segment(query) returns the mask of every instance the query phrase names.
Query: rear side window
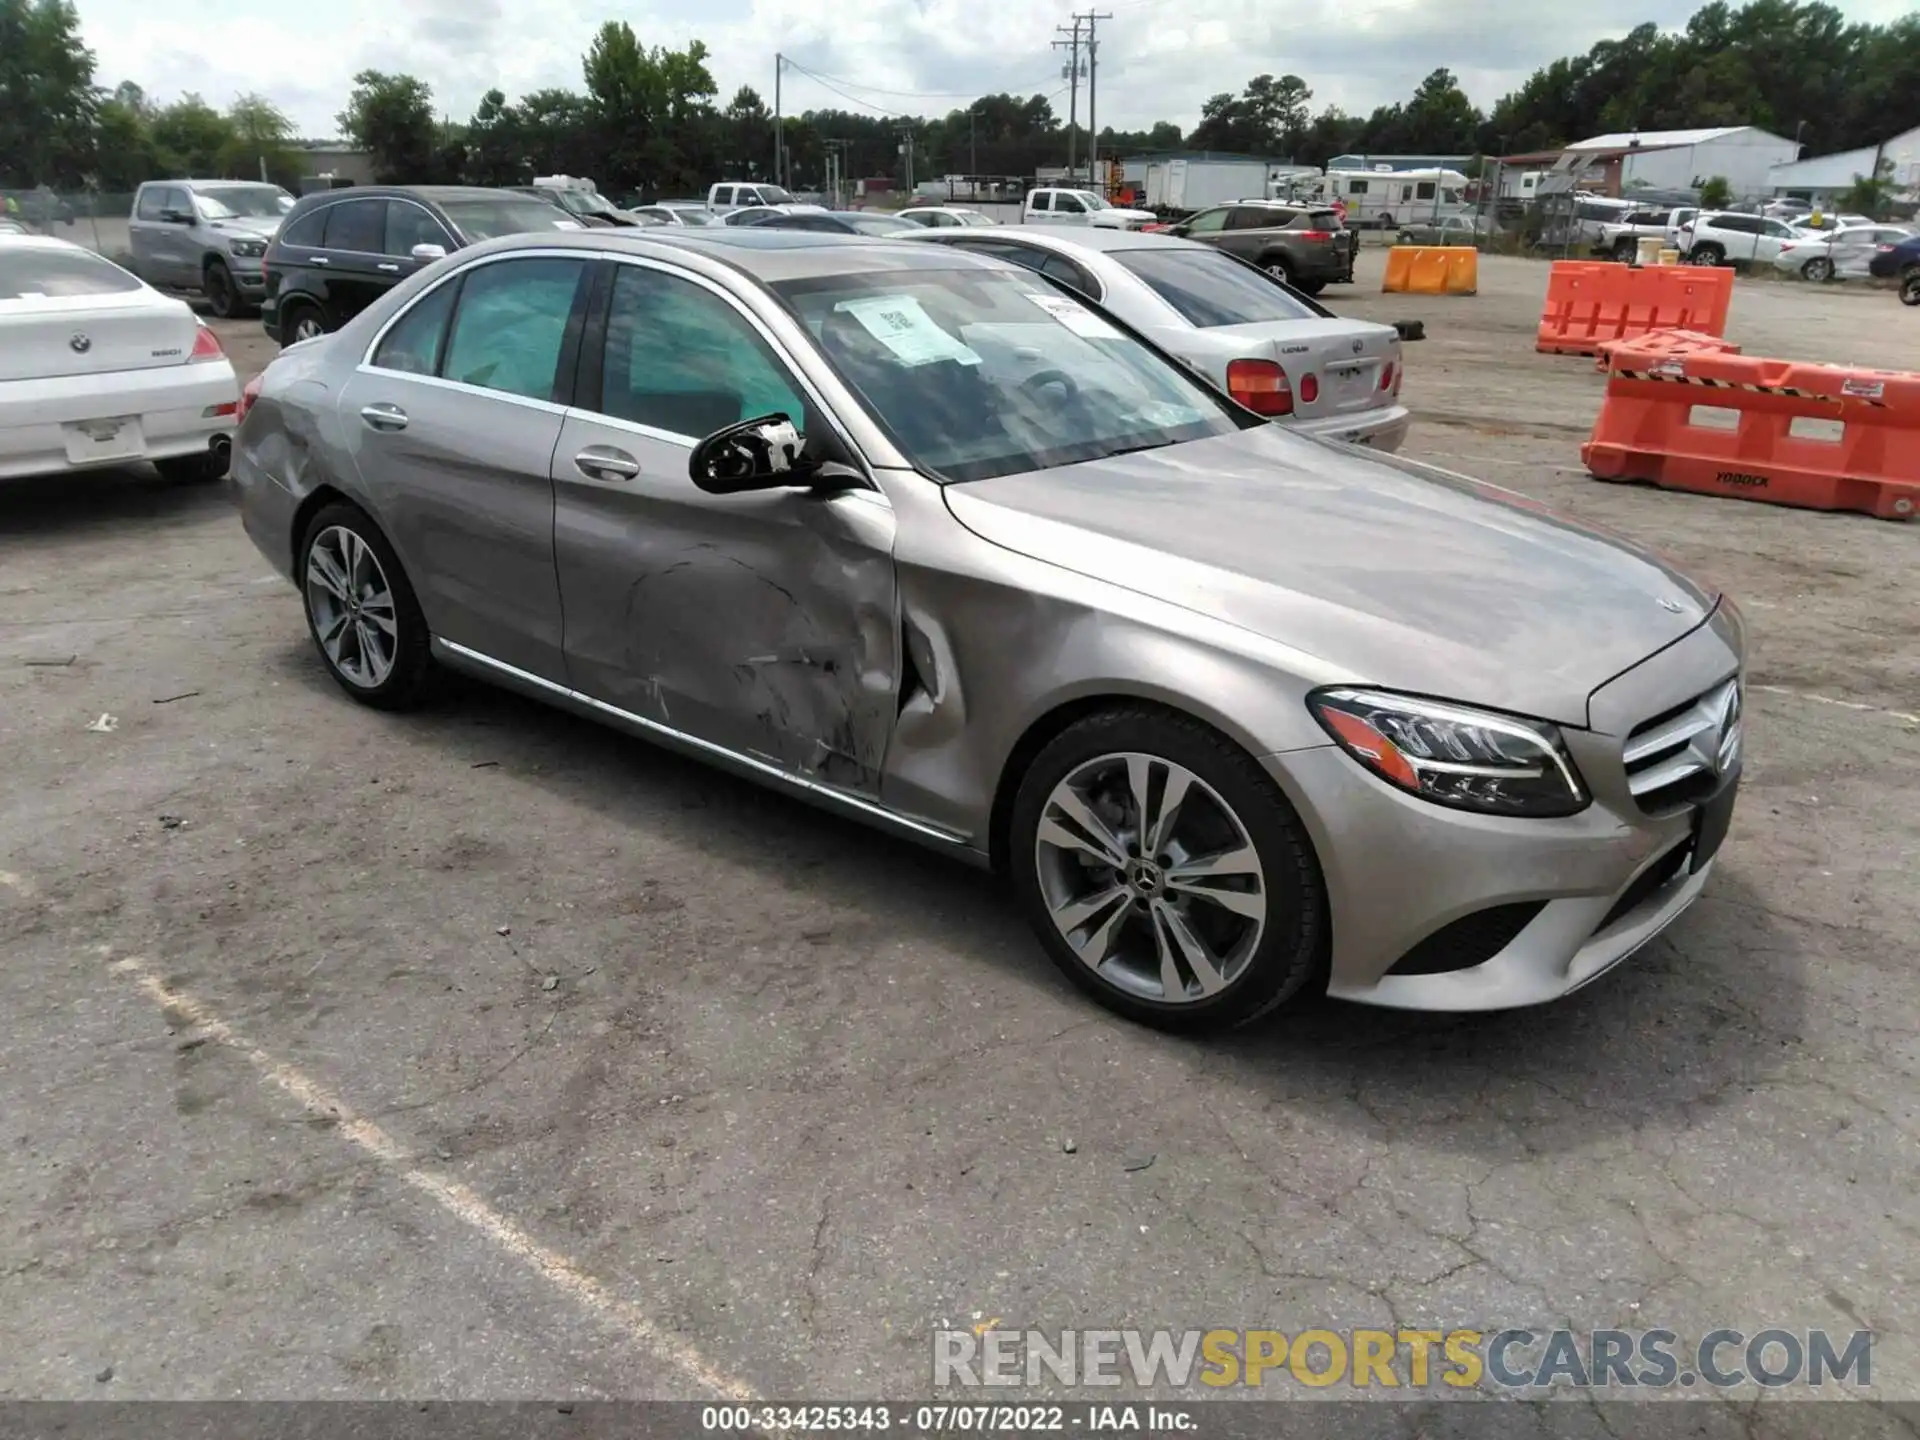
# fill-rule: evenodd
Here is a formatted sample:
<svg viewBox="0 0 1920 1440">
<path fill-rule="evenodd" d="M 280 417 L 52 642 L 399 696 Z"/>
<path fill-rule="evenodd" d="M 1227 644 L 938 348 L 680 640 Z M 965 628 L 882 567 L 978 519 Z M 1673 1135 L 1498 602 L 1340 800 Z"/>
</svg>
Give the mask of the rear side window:
<svg viewBox="0 0 1920 1440">
<path fill-rule="evenodd" d="M 1039 266 L 1040 273 L 1090 298 L 1096 299 L 1100 296 L 1097 284 L 1081 266 L 1060 255 L 1049 255 Z"/>
<path fill-rule="evenodd" d="M 1327 312 L 1297 296 L 1256 269 L 1214 249 L 1201 253 L 1183 249 L 1171 251 L 1145 250 L 1112 252 L 1115 260 L 1139 278 L 1193 326 L 1204 329 L 1253 322 L 1322 318 Z"/>
<path fill-rule="evenodd" d="M 439 285 L 409 309 L 383 338 L 371 361 L 375 367 L 404 373 L 431 376 L 439 373 L 448 319 L 460 287 L 459 280 L 453 280 Z"/>
<path fill-rule="evenodd" d="M 308 248 L 318 248 L 323 243 L 326 217 L 324 209 L 316 209 L 294 219 L 282 227 L 277 238 L 281 245 Z"/>
<path fill-rule="evenodd" d="M 0 301 L 17 300 L 27 296 L 72 297 L 106 295 L 139 291 L 142 283 L 130 273 L 91 252 L 77 248 L 9 247 L 0 250 Z"/>
<path fill-rule="evenodd" d="M 363 199 L 343 202 L 327 208 L 324 247 L 331 250 L 373 254 L 384 254 L 384 244 L 386 201 L 381 199 Z"/>
<path fill-rule="evenodd" d="M 580 260 L 542 257 L 501 261 L 477 267 L 465 274 L 441 369 L 445 379 L 543 401 L 554 400 L 559 357 L 585 263 Z"/>
<path fill-rule="evenodd" d="M 1047 192 L 1036 192 L 1031 198 L 1031 209 L 1038 211 L 1050 211 L 1052 196 Z"/>
<path fill-rule="evenodd" d="M 1292 212 L 1255 206 L 1239 206 L 1230 212 L 1226 227 L 1231 230 L 1246 230 L 1272 228 L 1283 226 L 1292 218 Z"/>
<path fill-rule="evenodd" d="M 150 185 L 142 187 L 137 204 L 136 219 L 159 221 L 163 210 L 163 187 Z"/>
<path fill-rule="evenodd" d="M 1344 228 L 1337 212 L 1330 210 L 1317 210 L 1302 216 L 1297 216 L 1290 228 L 1314 230 L 1336 230 Z"/>
</svg>

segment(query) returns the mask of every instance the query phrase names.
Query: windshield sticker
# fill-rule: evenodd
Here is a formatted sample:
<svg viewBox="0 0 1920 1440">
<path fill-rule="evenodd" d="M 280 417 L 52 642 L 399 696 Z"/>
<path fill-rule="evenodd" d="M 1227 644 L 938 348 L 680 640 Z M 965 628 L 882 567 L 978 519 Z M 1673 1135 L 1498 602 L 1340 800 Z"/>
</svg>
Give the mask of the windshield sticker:
<svg viewBox="0 0 1920 1440">
<path fill-rule="evenodd" d="M 1044 311 L 1075 335 L 1089 339 L 1107 339 L 1118 338 L 1119 332 L 1103 318 L 1067 297 L 1023 292 L 1028 300 Z"/>
<path fill-rule="evenodd" d="M 1173 429 L 1201 422 L 1205 417 L 1204 413 L 1195 408 L 1164 402 L 1149 402 L 1136 412 L 1140 420 L 1153 427 L 1164 429 Z"/>
<path fill-rule="evenodd" d="M 563 230 L 579 230 L 583 228 L 580 222 L 565 219 L 552 221 L 553 228 Z"/>
<path fill-rule="evenodd" d="M 909 367 L 950 360 L 969 367 L 983 363 L 979 355 L 932 320 L 913 296 L 895 295 L 840 301 L 834 309 L 852 315 L 869 334 L 886 346 L 903 365 Z"/>
</svg>

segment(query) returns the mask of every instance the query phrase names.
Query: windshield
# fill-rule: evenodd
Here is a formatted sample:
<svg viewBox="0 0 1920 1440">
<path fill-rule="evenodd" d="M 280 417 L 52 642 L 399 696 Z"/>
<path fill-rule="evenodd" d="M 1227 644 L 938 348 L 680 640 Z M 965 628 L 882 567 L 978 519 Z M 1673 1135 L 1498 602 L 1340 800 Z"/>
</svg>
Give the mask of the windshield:
<svg viewBox="0 0 1920 1440">
<path fill-rule="evenodd" d="M 910 233 L 920 228 L 912 222 L 889 216 L 844 215 L 837 217 L 857 232 L 868 235 L 883 236 Z"/>
<path fill-rule="evenodd" d="M 292 208 L 294 198 L 278 187 L 267 185 L 232 185 L 195 193 L 194 203 L 202 218 L 212 220 L 239 218 L 279 218 Z"/>
<path fill-rule="evenodd" d="M 570 230 L 580 229 L 580 223 L 555 207 L 537 200 L 500 198 L 483 200 L 465 199 L 444 202 L 441 208 L 469 244 L 510 235 L 557 229 Z"/>
<path fill-rule="evenodd" d="M 1140 279 L 1194 327 L 1204 329 L 1255 322 L 1322 318 L 1328 312 L 1296 295 L 1251 266 L 1208 247 L 1109 251 L 1112 258 Z"/>
<path fill-rule="evenodd" d="M 916 466 L 944 482 L 961 482 L 1044 469 L 1231 433 L 1241 425 L 1223 401 L 1169 361 L 1035 276 L 968 269 L 836 275 L 776 283 L 773 288 L 812 334 L 827 359 Z"/>
<path fill-rule="evenodd" d="M 18 300 L 29 296 L 52 297 L 94 296 L 139 291 L 141 281 L 119 266 L 77 247 L 42 248 L 37 247 L 0 249 L 0 302 Z"/>
<path fill-rule="evenodd" d="M 778 205 L 795 203 L 791 194 L 783 188 L 775 185 L 763 184 L 756 187 L 761 203 L 769 205 Z"/>
<path fill-rule="evenodd" d="M 1084 203 L 1089 210 L 1101 210 L 1112 208 L 1107 201 L 1093 192 L 1076 190 L 1068 192 L 1078 196 Z"/>
<path fill-rule="evenodd" d="M 981 212 L 969 209 L 958 209 L 950 212 L 958 218 L 963 225 L 972 226 L 984 226 L 996 224 L 993 218 Z"/>
</svg>

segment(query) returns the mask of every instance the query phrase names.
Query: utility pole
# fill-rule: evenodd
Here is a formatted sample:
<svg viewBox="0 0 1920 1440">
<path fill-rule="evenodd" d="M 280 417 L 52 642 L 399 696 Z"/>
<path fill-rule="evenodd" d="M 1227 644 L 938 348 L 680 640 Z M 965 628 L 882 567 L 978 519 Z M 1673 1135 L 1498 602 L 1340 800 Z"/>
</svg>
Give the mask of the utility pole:
<svg viewBox="0 0 1920 1440">
<path fill-rule="evenodd" d="M 1090 11 L 1075 17 L 1077 21 L 1084 20 L 1086 27 L 1087 72 L 1089 100 L 1089 181 L 1098 186 L 1098 130 L 1096 114 L 1097 50 L 1096 27 L 1098 21 L 1113 18 L 1111 13 L 1099 13 Z M 1108 187 L 1100 187 L 1103 194 Z"/>
<path fill-rule="evenodd" d="M 1080 59 L 1080 29 L 1083 17 L 1075 13 L 1071 28 L 1056 26 L 1056 31 L 1070 38 L 1052 42 L 1054 48 L 1067 48 L 1070 60 L 1062 73 L 1070 82 L 1070 109 L 1067 170 L 1069 182 L 1075 175 L 1078 82 L 1082 71 Z"/>
<path fill-rule="evenodd" d="M 777 51 L 774 96 L 774 184 L 785 187 L 785 176 L 784 137 L 781 110 L 781 86 L 784 57 Z"/>
<path fill-rule="evenodd" d="M 913 193 L 914 179 L 913 161 L 914 157 L 914 135 L 912 127 L 904 124 L 898 132 L 901 140 L 899 151 L 904 163 L 904 190 L 910 197 Z"/>
</svg>

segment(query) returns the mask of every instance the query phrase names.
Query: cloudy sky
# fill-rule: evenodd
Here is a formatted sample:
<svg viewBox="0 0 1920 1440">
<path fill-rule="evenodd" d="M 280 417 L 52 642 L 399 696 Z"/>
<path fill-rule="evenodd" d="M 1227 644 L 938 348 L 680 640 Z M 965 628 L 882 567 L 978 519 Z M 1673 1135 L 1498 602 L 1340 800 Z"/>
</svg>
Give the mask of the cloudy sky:
<svg viewBox="0 0 1920 1440">
<path fill-rule="evenodd" d="M 321 24 L 301 7 L 221 0 L 77 0 L 83 31 L 97 55 L 102 84 L 133 78 L 161 101 L 192 88 L 219 106 L 246 89 L 267 94 L 311 137 L 330 136 L 353 74 L 362 68 L 408 71 L 428 81 L 445 113 L 463 119 L 493 85 L 513 96 L 545 85 L 580 86 L 580 56 L 601 22 L 624 18 L 647 44 L 681 46 L 696 35 L 708 44 L 722 102 L 741 84 L 752 84 L 770 101 L 777 51 L 826 80 L 788 70 L 783 86 L 787 111 L 832 107 L 882 113 L 942 113 L 988 92 L 1047 93 L 1063 88 L 1061 55 L 1048 45 L 1076 5 L 1069 0 L 824 0 L 540 0 L 333 0 Z M 1355 114 L 1405 97 L 1432 67 L 1448 65 L 1483 109 L 1541 64 L 1648 20 L 1677 28 L 1698 5 L 1682 0 L 1297 0 L 1281 6 L 1254 6 L 1242 0 L 1102 0 L 1099 121 L 1125 128 L 1168 117 L 1190 128 L 1204 99 L 1264 71 L 1301 74 L 1313 89 L 1315 109 L 1332 102 Z M 1840 0 L 1852 18 L 1884 22 L 1910 10 L 1912 0 Z"/>
</svg>

